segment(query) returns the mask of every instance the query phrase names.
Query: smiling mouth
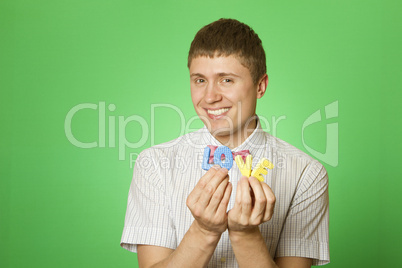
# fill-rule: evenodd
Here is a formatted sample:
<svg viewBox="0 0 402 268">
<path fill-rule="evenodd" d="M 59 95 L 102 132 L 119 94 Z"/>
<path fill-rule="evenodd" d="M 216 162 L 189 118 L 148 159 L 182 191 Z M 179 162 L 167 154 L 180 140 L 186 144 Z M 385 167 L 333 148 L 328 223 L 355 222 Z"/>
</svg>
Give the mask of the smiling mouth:
<svg viewBox="0 0 402 268">
<path fill-rule="evenodd" d="M 220 108 L 222 109 L 211 110 L 207 109 L 207 113 L 213 115 L 218 116 L 223 114 L 227 112 L 227 110 L 228 112 L 230 108 Z"/>
</svg>

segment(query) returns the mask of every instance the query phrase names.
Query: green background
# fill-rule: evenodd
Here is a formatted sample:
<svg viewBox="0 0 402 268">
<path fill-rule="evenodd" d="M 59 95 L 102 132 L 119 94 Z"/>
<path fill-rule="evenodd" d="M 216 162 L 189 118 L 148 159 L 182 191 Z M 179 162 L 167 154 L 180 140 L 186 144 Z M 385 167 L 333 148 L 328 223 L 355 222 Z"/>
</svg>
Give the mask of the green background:
<svg viewBox="0 0 402 268">
<path fill-rule="evenodd" d="M 267 94 L 259 101 L 257 113 L 267 118 L 287 117 L 278 123 L 275 135 L 304 150 L 301 135 L 302 124 L 310 114 L 335 101 L 339 102 L 339 117 L 315 124 L 305 131 L 307 145 L 321 152 L 325 151 L 326 124 L 337 122 L 339 126 L 339 164 L 335 167 L 324 163 L 330 176 L 330 239 L 331 263 L 326 267 L 398 267 L 396 260 L 401 251 L 401 181 L 400 160 L 401 110 L 397 102 L 400 98 L 401 83 L 395 79 L 400 76 L 400 3 L 370 0 L 326 1 L 321 0 L 303 1 L 98 1 L 44 1 L 1 0 L 0 5 L 0 134 L 0 267 L 136 267 L 136 255 L 120 248 L 119 244 L 123 226 L 127 196 L 132 174 L 129 157 L 152 145 L 148 135 L 141 148 L 127 148 L 123 160 L 119 160 L 119 133 L 134 143 L 143 137 L 141 125 L 135 122 L 128 124 L 123 134 L 118 119 L 136 115 L 151 123 L 151 104 L 173 104 L 183 111 L 186 121 L 196 115 L 191 104 L 186 56 L 192 39 L 200 27 L 222 17 L 235 18 L 252 26 L 262 39 L 267 55 L 267 65 L 270 81 Z M 72 145 L 66 137 L 64 123 L 68 111 L 80 103 L 115 105 L 115 111 L 106 110 L 106 146 L 84 149 Z M 170 140 L 181 134 L 179 114 L 172 109 L 157 108 L 154 121 L 155 144 Z M 77 139 L 84 142 L 98 141 L 98 110 L 85 109 L 76 114 L 72 122 L 72 132 Z M 115 134 L 116 147 L 109 143 L 109 124 Z M 193 122 L 192 128 L 200 127 L 199 122 Z M 111 118 L 116 121 L 116 127 L 109 123 Z"/>
</svg>

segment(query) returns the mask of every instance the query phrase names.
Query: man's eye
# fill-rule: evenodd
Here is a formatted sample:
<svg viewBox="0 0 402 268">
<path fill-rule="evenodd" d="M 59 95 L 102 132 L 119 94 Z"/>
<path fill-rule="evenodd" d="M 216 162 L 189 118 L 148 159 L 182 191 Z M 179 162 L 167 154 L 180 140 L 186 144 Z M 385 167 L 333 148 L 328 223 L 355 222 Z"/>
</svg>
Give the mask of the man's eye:
<svg viewBox="0 0 402 268">
<path fill-rule="evenodd" d="M 230 79 L 223 79 L 222 82 L 227 83 L 229 83 L 233 81 Z"/>
<path fill-rule="evenodd" d="M 196 79 L 196 83 L 202 83 L 206 81 L 203 79 Z"/>
</svg>

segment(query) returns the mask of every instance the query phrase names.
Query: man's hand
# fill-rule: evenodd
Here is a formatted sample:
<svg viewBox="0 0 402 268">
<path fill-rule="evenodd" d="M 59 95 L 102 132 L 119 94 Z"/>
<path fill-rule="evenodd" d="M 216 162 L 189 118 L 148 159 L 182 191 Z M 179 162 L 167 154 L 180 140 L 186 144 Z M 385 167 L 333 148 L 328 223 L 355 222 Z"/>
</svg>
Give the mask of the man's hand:
<svg viewBox="0 0 402 268">
<path fill-rule="evenodd" d="M 228 170 L 218 166 L 214 166 L 208 170 L 204 176 L 199 181 L 188 197 L 186 203 L 195 219 L 194 223 L 200 231 L 207 235 L 220 236 L 227 229 L 228 217 L 226 211 L 232 189 L 231 183 L 229 183 Z"/>
<path fill-rule="evenodd" d="M 265 183 L 259 181 L 254 177 L 247 178 L 244 175 L 240 180 L 237 186 L 235 204 L 228 214 L 228 228 L 231 233 L 246 233 L 255 230 L 262 223 L 270 220 L 273 214 L 276 199 L 270 187 Z"/>
</svg>

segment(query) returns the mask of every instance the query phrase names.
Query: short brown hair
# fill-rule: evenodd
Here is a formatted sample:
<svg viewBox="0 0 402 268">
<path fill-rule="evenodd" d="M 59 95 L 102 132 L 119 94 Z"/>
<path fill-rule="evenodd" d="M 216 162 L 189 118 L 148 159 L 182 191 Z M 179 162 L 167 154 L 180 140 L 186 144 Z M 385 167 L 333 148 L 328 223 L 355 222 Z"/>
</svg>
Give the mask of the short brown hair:
<svg viewBox="0 0 402 268">
<path fill-rule="evenodd" d="M 191 45 L 188 57 L 188 67 L 190 67 L 192 59 L 201 56 L 207 56 L 211 58 L 215 57 L 235 55 L 241 63 L 241 64 L 248 68 L 255 84 L 259 82 L 258 81 L 266 72 L 266 61 L 265 52 L 262 46 L 261 40 L 251 27 L 234 19 L 224 19 L 222 18 L 205 26 L 198 31 L 191 44 Z"/>
</svg>

